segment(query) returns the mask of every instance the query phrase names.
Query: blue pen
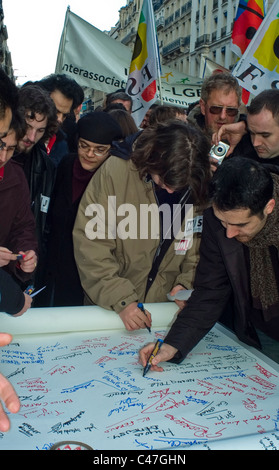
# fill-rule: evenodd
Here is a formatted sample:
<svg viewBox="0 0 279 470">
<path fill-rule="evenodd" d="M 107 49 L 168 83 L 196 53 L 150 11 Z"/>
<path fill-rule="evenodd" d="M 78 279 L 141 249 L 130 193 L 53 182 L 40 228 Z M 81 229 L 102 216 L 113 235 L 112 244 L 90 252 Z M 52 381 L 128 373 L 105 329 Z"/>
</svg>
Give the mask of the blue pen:
<svg viewBox="0 0 279 470">
<path fill-rule="evenodd" d="M 148 372 L 151 367 L 153 358 L 156 356 L 160 349 L 163 343 L 163 341 L 162 339 L 158 339 L 152 352 L 150 355 L 146 365 L 143 372 L 143 376 L 145 376 L 147 372 Z"/>
<path fill-rule="evenodd" d="M 146 313 L 144 307 L 142 303 L 138 303 L 137 307 L 146 315 Z M 151 328 L 149 327 L 145 324 L 146 327 L 151 334 Z"/>
</svg>

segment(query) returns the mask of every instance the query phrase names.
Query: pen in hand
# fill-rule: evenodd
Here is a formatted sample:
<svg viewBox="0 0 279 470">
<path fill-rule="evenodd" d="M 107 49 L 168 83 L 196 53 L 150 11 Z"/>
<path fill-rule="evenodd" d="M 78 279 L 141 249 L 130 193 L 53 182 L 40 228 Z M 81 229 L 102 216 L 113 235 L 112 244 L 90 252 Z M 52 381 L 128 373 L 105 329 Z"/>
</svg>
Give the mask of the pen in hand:
<svg viewBox="0 0 279 470">
<path fill-rule="evenodd" d="M 146 315 L 146 313 L 144 307 L 142 303 L 138 303 L 137 307 Z M 150 334 L 151 332 L 151 328 L 145 324 L 146 327 L 149 332 Z"/>
<path fill-rule="evenodd" d="M 152 365 L 152 361 L 155 356 L 156 356 L 160 349 L 163 343 L 163 341 L 162 339 L 158 339 L 152 352 L 149 357 L 145 367 L 144 366 L 143 377 L 144 377 L 151 367 Z"/>
</svg>

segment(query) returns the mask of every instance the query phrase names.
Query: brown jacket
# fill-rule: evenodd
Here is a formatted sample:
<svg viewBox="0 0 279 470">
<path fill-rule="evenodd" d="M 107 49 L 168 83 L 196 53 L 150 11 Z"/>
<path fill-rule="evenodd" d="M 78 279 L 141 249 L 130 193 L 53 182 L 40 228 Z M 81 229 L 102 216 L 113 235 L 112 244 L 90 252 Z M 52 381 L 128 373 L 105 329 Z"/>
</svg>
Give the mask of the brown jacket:
<svg viewBox="0 0 279 470">
<path fill-rule="evenodd" d="M 167 294 L 176 284 L 181 284 L 191 290 L 198 258 L 199 246 L 199 232 L 194 234 L 191 247 L 183 252 L 184 243 L 179 242 L 184 239 L 184 220 L 181 235 L 177 240 L 169 241 L 170 245 L 163 257 L 161 263 L 155 273 L 151 272 L 153 262 L 160 244 L 160 226 L 155 223 L 158 219 L 158 208 L 152 180 L 141 180 L 137 171 L 131 160 L 124 160 L 117 157 L 111 156 L 96 173 L 89 183 L 80 204 L 73 233 L 75 257 L 83 288 L 90 303 L 120 312 L 129 304 L 135 301 L 156 302 L 162 302 L 167 301 Z M 189 227 L 194 220 L 201 223 L 201 219 L 195 219 L 197 214 L 194 208 L 194 216 L 188 212 L 186 219 Z M 92 231 L 98 227 L 99 238 L 95 239 Z M 149 209 L 149 222 L 145 217 Z M 131 236 L 125 238 L 125 231 Z M 96 208 L 100 214 L 96 218 Z"/>
</svg>

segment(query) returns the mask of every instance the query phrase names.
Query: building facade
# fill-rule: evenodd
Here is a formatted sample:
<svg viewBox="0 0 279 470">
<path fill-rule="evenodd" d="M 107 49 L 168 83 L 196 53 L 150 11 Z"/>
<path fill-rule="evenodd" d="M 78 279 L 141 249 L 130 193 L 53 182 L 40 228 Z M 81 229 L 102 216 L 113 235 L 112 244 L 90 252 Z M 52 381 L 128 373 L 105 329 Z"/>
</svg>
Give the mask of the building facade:
<svg viewBox="0 0 279 470">
<path fill-rule="evenodd" d="M 161 59 L 161 63 L 179 72 L 196 77 L 202 77 L 204 58 L 208 58 L 225 68 L 231 70 L 237 61 L 237 56 L 231 51 L 231 35 L 239 0 L 152 0 L 153 4 L 156 26 Z M 141 4 L 141 0 L 127 0 L 127 4 L 120 9 L 118 22 L 110 32 L 111 36 L 133 49 L 135 42 Z M 268 9 L 274 0 L 270 0 L 266 3 Z"/>
<path fill-rule="evenodd" d="M 4 23 L 4 15 L 2 3 L 2 0 L 0 0 L 0 66 L 6 73 L 10 78 L 14 80 L 14 75 L 12 63 L 11 54 L 9 51 L 7 44 L 8 34 L 6 25 Z"/>
</svg>

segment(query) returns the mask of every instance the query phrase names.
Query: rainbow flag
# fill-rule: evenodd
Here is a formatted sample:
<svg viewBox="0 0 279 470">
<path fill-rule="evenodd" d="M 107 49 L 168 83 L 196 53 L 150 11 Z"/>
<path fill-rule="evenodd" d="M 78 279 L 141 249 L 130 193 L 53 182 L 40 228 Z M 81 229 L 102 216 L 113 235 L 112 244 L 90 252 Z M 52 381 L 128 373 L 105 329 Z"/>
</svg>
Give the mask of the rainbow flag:
<svg viewBox="0 0 279 470">
<path fill-rule="evenodd" d="M 158 99 L 157 90 L 157 81 L 161 75 L 161 70 L 159 53 L 152 0 L 143 0 L 142 9 L 140 15 L 138 29 L 127 82 L 126 89 L 126 93 L 132 97 L 133 101 L 132 115 L 137 125 L 140 125 L 144 116 L 152 104 Z"/>
</svg>

